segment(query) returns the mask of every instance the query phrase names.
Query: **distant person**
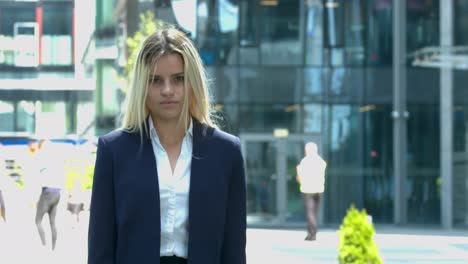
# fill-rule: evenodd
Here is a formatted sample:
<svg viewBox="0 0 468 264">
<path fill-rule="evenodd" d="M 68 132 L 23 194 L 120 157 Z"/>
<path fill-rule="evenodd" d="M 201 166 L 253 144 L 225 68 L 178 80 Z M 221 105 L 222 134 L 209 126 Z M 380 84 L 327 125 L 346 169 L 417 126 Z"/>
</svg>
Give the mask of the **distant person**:
<svg viewBox="0 0 468 264">
<path fill-rule="evenodd" d="M 4 220 L 2 221 L 6 222 L 6 211 L 4 199 L 2 193 L 2 187 L 0 184 L 0 217 Z M 2 177 L 1 174 L 0 177 Z"/>
<path fill-rule="evenodd" d="M 311 241 L 316 240 L 316 234 L 318 230 L 318 213 L 321 193 L 324 193 L 325 176 L 326 162 L 322 159 L 318 153 L 318 149 L 316 144 L 312 142 L 308 142 L 305 146 L 305 156 L 297 167 L 297 180 L 300 184 L 300 191 L 303 193 L 306 217 L 307 221 L 307 235 L 305 239 Z"/>
<path fill-rule="evenodd" d="M 75 179 L 75 181 L 73 189 L 69 192 L 67 204 L 67 209 L 70 213 L 71 215 L 75 217 L 76 221 L 76 223 L 79 223 L 80 219 L 80 213 L 85 210 L 84 209 L 84 201 L 82 192 L 81 187 L 81 183 L 79 179 Z"/>
<path fill-rule="evenodd" d="M 4 152 L 3 148 L 3 144 L 0 143 L 0 217 L 4 220 L 2 221 L 6 222 L 6 211 L 5 202 L 3 197 L 2 190 L 6 187 L 4 183 L 5 180 L 6 182 L 6 170 L 5 157 L 1 156 Z"/>
<path fill-rule="evenodd" d="M 186 264 L 246 264 L 246 198 L 244 165 L 239 139 L 216 128 L 212 120 L 212 105 L 202 60 L 192 41 L 182 31 L 169 27 L 162 27 L 152 34 L 144 41 L 136 59 L 133 80 L 129 90 L 122 128 L 100 137 L 98 143 L 92 191 L 88 241 L 88 264 L 116 263 L 127 264 L 133 263 Z"/>
<path fill-rule="evenodd" d="M 65 176 L 63 153 L 60 153 L 58 148 L 49 141 L 43 139 L 39 145 L 39 149 L 36 154 L 36 164 L 39 168 L 38 182 L 40 182 L 41 192 L 37 203 L 35 221 L 42 244 L 46 247 L 46 238 L 44 229 L 42 225 L 42 221 L 45 214 L 48 214 L 50 226 L 52 242 L 52 250 L 54 250 L 56 245 L 57 237 L 56 217 L 62 189 L 64 188 Z"/>
</svg>

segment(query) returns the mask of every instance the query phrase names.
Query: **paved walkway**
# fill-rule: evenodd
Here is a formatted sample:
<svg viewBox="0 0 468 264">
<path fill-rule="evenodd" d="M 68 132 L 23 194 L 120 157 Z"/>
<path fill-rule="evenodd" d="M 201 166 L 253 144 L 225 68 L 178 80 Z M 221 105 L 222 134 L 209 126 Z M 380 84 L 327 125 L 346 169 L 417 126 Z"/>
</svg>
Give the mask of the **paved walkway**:
<svg viewBox="0 0 468 264">
<path fill-rule="evenodd" d="M 463 264 L 468 264 L 468 231 L 453 230 L 447 231 L 436 229 L 406 228 L 397 228 L 390 226 L 388 227 L 377 227 L 376 231 L 375 240 L 384 263 L 433 264 L 431 263 L 446 264 L 452 263 Z M 279 263 L 303 264 L 308 263 L 337 263 L 339 236 L 336 229 L 327 229 L 320 231 L 315 242 L 303 241 L 305 235 L 304 231 L 294 230 L 249 229 L 248 264 L 265 263 L 261 260 L 268 259 L 270 264 Z"/>
<path fill-rule="evenodd" d="M 6 223 L 0 223 L 0 263 L 5 264 L 48 263 L 86 264 L 86 247 L 87 225 L 86 221 L 72 228 L 72 222 L 65 214 L 59 215 L 59 237 L 57 247 L 54 252 L 41 246 L 34 223 L 33 210 L 26 210 L 23 215 L 14 222 Z M 468 264 L 468 230 L 464 231 L 457 230 L 445 231 L 438 229 L 404 228 L 398 228 L 391 226 L 376 227 L 377 231 L 375 239 L 384 263 L 407 264 L 437 264 Z M 247 248 L 248 264 L 284 264 L 337 263 L 339 237 L 336 228 L 323 228 L 319 233 L 315 242 L 303 241 L 305 234 L 303 230 L 260 229 L 252 228 L 248 230 L 248 243 Z M 44 218 L 44 226 L 47 227 L 48 221 Z"/>
</svg>

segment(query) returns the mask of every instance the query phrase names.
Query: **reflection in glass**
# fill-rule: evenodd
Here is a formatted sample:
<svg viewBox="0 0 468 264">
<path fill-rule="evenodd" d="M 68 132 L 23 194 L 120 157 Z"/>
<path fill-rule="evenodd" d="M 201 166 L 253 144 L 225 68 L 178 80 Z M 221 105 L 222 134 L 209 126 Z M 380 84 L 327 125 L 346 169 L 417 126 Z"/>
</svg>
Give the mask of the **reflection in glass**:
<svg viewBox="0 0 468 264">
<path fill-rule="evenodd" d="M 300 191 L 300 187 L 296 179 L 296 167 L 300 162 L 303 156 L 305 142 L 289 141 L 286 145 L 286 169 L 287 207 L 287 214 L 286 221 L 291 222 L 305 222 L 305 217 L 303 196 Z"/>
<path fill-rule="evenodd" d="M 346 65 L 364 65 L 365 61 L 365 55 L 364 38 L 365 34 L 366 24 L 364 17 L 365 3 L 367 1 L 361 0 L 352 0 L 348 1 L 345 1 L 345 20 L 344 25 L 345 29 L 345 46 L 346 44 L 345 53 L 345 57 Z"/>
<path fill-rule="evenodd" d="M 367 42 L 368 64 L 373 65 L 391 65 L 392 61 L 392 52 L 393 32 L 392 15 L 393 5 L 391 0 L 368 0 L 368 27 Z"/>
<path fill-rule="evenodd" d="M 332 47 L 343 46 L 343 9 L 344 9 L 342 0 L 327 0 L 325 7 L 325 12 L 326 20 L 325 18 L 326 27 L 325 36 L 326 36 L 325 40 L 327 46 Z"/>
<path fill-rule="evenodd" d="M 20 101 L 17 106 L 17 124 L 16 131 L 26 132 L 33 133 L 35 132 L 35 106 L 33 102 L 27 101 Z"/>
<path fill-rule="evenodd" d="M 203 62 L 207 65 L 226 65 L 237 64 L 237 51 L 235 47 L 237 46 L 238 12 L 236 1 L 230 0 L 217 1 L 215 0 L 199 0 L 196 8 L 197 12 L 197 19 L 198 31 L 196 40 Z M 221 17 L 226 15 L 228 17 Z"/>
<path fill-rule="evenodd" d="M 332 68 L 326 72 L 328 87 L 328 94 L 329 98 L 337 102 L 350 103 L 357 103 L 361 102 L 364 96 L 364 89 L 365 85 L 364 80 L 364 69 L 359 67 L 352 67 L 348 68 Z"/>
<path fill-rule="evenodd" d="M 468 77 L 465 70 L 453 71 L 453 99 L 454 103 L 453 132 L 453 146 L 454 150 L 453 157 L 454 161 L 453 166 L 453 214 L 453 222 L 455 227 L 468 228 L 468 89 L 465 88 L 468 81 Z M 456 46 L 468 46 L 468 35 L 465 30 L 468 28 L 468 1 L 464 0 L 456 0 L 454 10 L 455 14 L 454 21 L 454 41 Z"/>
<path fill-rule="evenodd" d="M 250 223 L 269 221 L 273 220 L 277 216 L 276 203 L 276 184 L 277 180 L 276 169 L 276 165 L 277 151 L 275 142 L 249 142 L 245 147 L 246 174 L 247 196 L 247 221 Z"/>
<path fill-rule="evenodd" d="M 440 132 L 439 107 L 435 104 L 408 104 L 408 110 L 411 116 L 408 120 L 408 149 L 407 164 L 408 168 L 407 187 L 407 206 L 408 222 L 422 224 L 436 224 L 440 223 L 440 201 L 441 195 L 440 164 Z"/>
<path fill-rule="evenodd" d="M 359 110 L 361 114 L 364 124 L 363 139 L 363 146 L 364 190 L 364 204 L 366 209 L 372 216 L 374 221 L 381 223 L 393 223 L 393 194 L 394 196 L 392 171 L 393 165 L 393 146 L 392 121 L 389 113 L 392 109 L 391 104 L 383 105 L 377 105 L 371 104 L 361 106 Z"/>
<path fill-rule="evenodd" d="M 349 139 L 351 130 L 351 105 L 333 105 L 331 113 L 332 116 L 330 121 L 331 123 L 331 137 L 330 141 L 331 145 L 331 151 L 338 151 L 346 144 Z"/>
<path fill-rule="evenodd" d="M 453 166 L 453 195 L 454 213 L 453 218 L 454 226 L 459 227 L 468 227 L 468 165 L 467 161 L 468 159 L 468 117 L 466 113 L 468 113 L 468 105 L 465 101 L 462 105 L 455 106 L 454 121 L 454 153 L 453 157 L 454 161 Z M 464 89 L 465 86 L 460 85 L 458 89 Z"/>
<path fill-rule="evenodd" d="M 212 91 L 214 98 L 216 102 L 237 102 L 238 98 L 239 89 L 238 84 L 238 68 L 232 67 L 207 67 L 207 74 L 209 79 L 212 80 L 212 84 L 209 89 Z"/>
<path fill-rule="evenodd" d="M 38 36 L 37 32 L 37 28 L 34 8 L 1 8 L 0 13 L 0 64 L 13 65 L 18 64 L 18 66 L 25 65 L 23 66 L 33 65 L 37 65 L 38 61 L 38 50 L 37 39 L 33 36 Z M 26 28 L 27 31 L 23 31 L 19 23 L 33 23 L 35 24 Z M 24 39 L 31 39 L 31 35 L 33 40 L 34 41 L 28 40 L 25 44 Z M 32 27 L 33 32 L 30 31 Z M 15 26 L 16 28 L 16 35 L 15 32 Z"/>
<path fill-rule="evenodd" d="M 333 96 L 334 95 L 339 95 L 343 93 L 343 90 L 345 85 L 344 81 L 345 77 L 345 69 L 343 68 L 333 68 L 333 69 L 328 76 L 330 77 L 330 79 L 329 94 Z"/>
<path fill-rule="evenodd" d="M 330 0 L 325 3 L 325 45 L 325 49 L 324 51 L 329 64 L 337 66 L 344 64 L 344 49 L 343 51 L 344 44 L 343 35 L 344 23 L 343 25 L 344 17 L 344 8 L 343 1 L 339 0 Z"/>
<path fill-rule="evenodd" d="M 263 105 L 259 104 L 241 104 L 239 114 L 243 119 L 239 122 L 241 132 L 252 132 L 273 133 L 274 129 L 279 128 L 286 128 L 291 133 L 299 132 L 301 123 L 300 120 L 300 111 L 299 107 L 295 105 L 275 104 L 267 104 Z"/>
<path fill-rule="evenodd" d="M 13 118 L 14 111 L 14 107 L 13 103 L 0 100 L 0 132 L 14 131 L 14 116 Z"/>
<path fill-rule="evenodd" d="M 303 70 L 304 86 L 304 90 L 303 101 L 305 102 L 322 100 L 324 97 L 324 92 L 326 89 L 325 74 L 327 73 L 325 69 L 319 68 L 306 68 Z"/>
<path fill-rule="evenodd" d="M 43 29 L 41 41 L 41 60 L 43 65 L 70 65 L 73 63 L 72 44 L 72 8 L 48 6 L 43 6 Z"/>
<path fill-rule="evenodd" d="M 430 46 L 439 46 L 440 33 L 439 32 L 439 0 L 425 1 L 418 1 L 414 0 L 407 2 L 407 51 L 411 53 L 419 49 Z"/>
<path fill-rule="evenodd" d="M 223 33 L 227 33 L 235 31 L 237 31 L 239 20 L 239 8 L 236 4 L 237 0 L 218 0 L 218 13 L 220 18 L 219 20 L 219 24 L 220 32 Z"/>
<path fill-rule="evenodd" d="M 304 133 L 322 133 L 322 104 L 305 104 L 304 107 Z"/>
<path fill-rule="evenodd" d="M 15 45 L 14 61 L 14 65 L 18 67 L 34 67 L 38 66 L 39 62 L 39 35 L 38 24 L 35 22 L 15 22 L 14 25 L 14 34 L 13 38 Z"/>
<path fill-rule="evenodd" d="M 362 121 L 358 106 L 347 104 L 335 104 L 329 106 L 329 109 L 325 109 L 327 114 L 326 133 L 322 133 L 327 136 L 326 144 L 328 169 L 327 170 L 327 177 L 324 196 L 325 195 L 327 200 L 326 217 L 330 222 L 340 222 L 352 202 L 359 208 L 364 206 L 364 182 L 365 172 L 363 166 L 363 140 L 362 136 L 363 132 Z"/>
<path fill-rule="evenodd" d="M 259 24 L 257 10 L 258 5 L 257 5 L 256 1 L 242 0 L 240 2 L 240 10 L 239 47 L 239 63 L 242 64 L 252 65 L 259 64 Z"/>
<path fill-rule="evenodd" d="M 459 46 L 468 45 L 468 34 L 466 34 L 466 30 L 468 27 L 468 1 L 464 0 L 456 0 L 454 10 L 455 14 L 454 21 L 454 44 L 455 46 Z"/>
<path fill-rule="evenodd" d="M 270 65 L 287 64 L 297 65 L 302 63 L 302 53 L 300 33 L 300 1 L 278 1 L 276 5 L 266 5 L 260 6 L 261 28 L 261 63 Z"/>
<path fill-rule="evenodd" d="M 323 63 L 323 23 L 323 6 L 321 0 L 307 0 L 306 3 L 306 46 L 305 50 L 306 62 L 307 65 L 322 65 Z"/>
<path fill-rule="evenodd" d="M 301 71 L 299 68 L 285 67 L 242 67 L 240 70 L 239 89 L 240 87 L 240 101 L 243 102 L 288 103 L 292 104 L 300 101 L 302 90 L 302 82 Z"/>
</svg>

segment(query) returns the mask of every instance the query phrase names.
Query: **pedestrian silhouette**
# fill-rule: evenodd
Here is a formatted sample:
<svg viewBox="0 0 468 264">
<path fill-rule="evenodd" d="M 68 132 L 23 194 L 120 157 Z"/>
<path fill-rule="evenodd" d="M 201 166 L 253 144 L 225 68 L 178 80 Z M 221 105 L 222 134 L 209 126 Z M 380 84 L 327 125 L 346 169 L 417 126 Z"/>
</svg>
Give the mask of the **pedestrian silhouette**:
<svg viewBox="0 0 468 264">
<path fill-rule="evenodd" d="M 42 223 L 43 217 L 47 214 L 49 215 L 49 219 L 52 242 L 52 250 L 55 249 L 57 238 L 57 233 L 56 220 L 57 210 L 60 199 L 61 192 L 64 186 L 64 160 L 60 157 L 64 154 L 59 152 L 59 148 L 47 140 L 42 140 L 39 146 L 39 150 L 37 154 L 36 160 L 39 171 L 38 175 L 41 187 L 41 192 L 37 203 L 35 221 L 42 244 L 46 247 L 46 237 Z"/>
<path fill-rule="evenodd" d="M 305 155 L 304 157 L 296 168 L 297 172 L 297 180 L 300 185 L 300 190 L 303 194 L 304 199 L 305 211 L 307 222 L 307 235 L 305 239 L 311 241 L 316 240 L 316 234 L 318 230 L 318 212 L 321 193 L 324 193 L 325 175 L 326 163 L 318 153 L 317 145 L 313 142 L 308 142 L 305 146 Z"/>
</svg>

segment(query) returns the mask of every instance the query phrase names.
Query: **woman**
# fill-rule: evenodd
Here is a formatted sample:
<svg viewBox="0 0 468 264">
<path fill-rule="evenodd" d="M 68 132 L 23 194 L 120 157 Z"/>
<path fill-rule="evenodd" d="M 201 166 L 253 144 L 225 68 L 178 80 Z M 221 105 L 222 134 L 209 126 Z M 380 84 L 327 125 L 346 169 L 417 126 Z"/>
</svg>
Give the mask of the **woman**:
<svg viewBox="0 0 468 264">
<path fill-rule="evenodd" d="M 151 263 L 232 264 L 245 263 L 246 227 L 246 205 L 244 168 L 239 139 L 216 128 L 210 117 L 211 111 L 204 69 L 199 55 L 191 41 L 181 31 L 167 27 L 156 32 L 145 40 L 136 60 L 131 89 L 129 93 L 122 128 L 99 138 L 91 202 L 88 251 L 88 263 Z"/>
</svg>

